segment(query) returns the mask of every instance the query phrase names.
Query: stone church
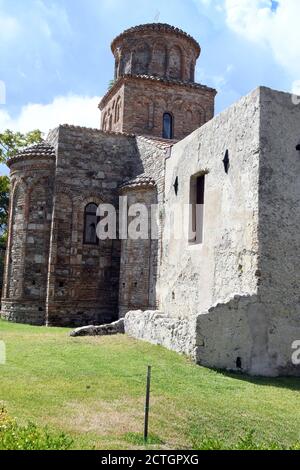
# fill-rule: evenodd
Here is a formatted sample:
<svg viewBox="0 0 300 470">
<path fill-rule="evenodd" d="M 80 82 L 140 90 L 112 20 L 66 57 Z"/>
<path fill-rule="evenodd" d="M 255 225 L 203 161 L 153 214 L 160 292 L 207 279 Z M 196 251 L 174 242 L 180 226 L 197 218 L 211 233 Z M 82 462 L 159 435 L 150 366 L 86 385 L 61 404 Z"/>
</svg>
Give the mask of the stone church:
<svg viewBox="0 0 300 470">
<path fill-rule="evenodd" d="M 11 190 L 9 228 L 1 314 L 7 320 L 37 325 L 60 326 L 77 326 L 108 323 L 126 315 L 125 326 L 128 334 L 189 355 L 201 365 L 261 375 L 299 375 L 299 369 L 292 361 L 293 343 L 300 339 L 300 149 L 300 106 L 294 103 L 291 95 L 260 87 L 214 118 L 215 90 L 195 82 L 195 67 L 201 51 L 199 44 L 188 34 L 169 25 L 156 23 L 138 26 L 125 31 L 112 42 L 112 50 L 115 60 L 114 83 L 100 102 L 101 118 L 100 130 L 63 125 L 50 132 L 45 142 L 25 149 L 8 162 L 11 173 Z M 98 240 L 96 232 L 98 206 L 104 203 L 118 207 L 120 196 L 126 196 L 129 204 L 159 205 L 158 238 Z M 199 235 L 192 239 L 178 239 L 165 236 L 167 215 L 174 205 L 201 205 L 201 216 L 190 221 Z"/>
</svg>

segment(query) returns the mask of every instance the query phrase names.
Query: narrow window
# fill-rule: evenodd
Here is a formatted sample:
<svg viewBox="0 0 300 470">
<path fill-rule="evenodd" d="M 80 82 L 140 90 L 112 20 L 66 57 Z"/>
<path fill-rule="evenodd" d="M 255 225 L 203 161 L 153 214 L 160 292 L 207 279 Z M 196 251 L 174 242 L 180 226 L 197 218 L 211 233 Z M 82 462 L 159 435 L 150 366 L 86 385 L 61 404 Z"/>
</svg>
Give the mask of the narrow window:
<svg viewBox="0 0 300 470">
<path fill-rule="evenodd" d="M 174 187 L 174 191 L 176 196 L 178 195 L 179 186 L 179 182 L 178 175 L 175 180 L 175 182 L 173 186 Z"/>
<path fill-rule="evenodd" d="M 164 113 L 163 118 L 163 138 L 168 139 L 173 139 L 173 118 L 171 114 L 169 113 Z"/>
<path fill-rule="evenodd" d="M 203 241 L 203 230 L 204 208 L 205 184 L 205 175 L 196 175 L 192 176 L 190 184 L 190 235 L 189 239 L 190 243 L 197 244 L 201 244 Z"/>
<path fill-rule="evenodd" d="M 229 152 L 230 151 L 226 150 L 225 155 L 223 161 L 225 173 L 228 174 L 230 166 Z"/>
<path fill-rule="evenodd" d="M 84 244 L 97 245 L 98 243 L 98 239 L 96 231 L 97 227 L 98 220 L 97 213 L 97 205 L 93 203 L 87 205 L 85 209 L 84 222 Z"/>
</svg>

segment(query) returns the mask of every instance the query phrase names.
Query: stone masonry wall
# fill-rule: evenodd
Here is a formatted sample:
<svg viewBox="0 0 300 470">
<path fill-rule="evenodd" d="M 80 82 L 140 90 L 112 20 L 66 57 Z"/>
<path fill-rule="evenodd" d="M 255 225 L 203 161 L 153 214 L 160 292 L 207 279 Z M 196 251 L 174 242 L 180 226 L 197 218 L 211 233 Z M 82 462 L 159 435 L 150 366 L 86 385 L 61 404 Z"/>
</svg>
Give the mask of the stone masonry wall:
<svg viewBox="0 0 300 470">
<path fill-rule="evenodd" d="M 161 275 L 161 310 L 165 313 L 145 312 L 129 312 L 125 324 L 129 334 L 191 355 L 199 364 L 222 369 L 239 370 L 253 375 L 272 376 L 289 375 L 300 376 L 299 367 L 292 363 L 293 343 L 300 339 L 299 302 L 298 230 L 300 225 L 299 198 L 299 138 L 300 108 L 294 103 L 291 95 L 260 88 L 241 100 L 188 138 L 174 146 L 171 157 L 167 162 L 166 175 L 166 210 L 176 201 L 189 201 L 190 177 L 198 172 L 206 174 L 204 209 L 204 238 L 202 244 L 163 240 Z M 174 192 L 173 183 L 177 176 L 178 194 Z M 185 344 L 193 347 L 186 351 Z"/>
<path fill-rule="evenodd" d="M 148 209 L 148 238 L 135 240 L 130 238 L 122 241 L 121 257 L 120 278 L 119 314 L 122 318 L 129 310 L 147 309 L 156 308 L 156 298 L 157 260 L 158 240 L 151 240 L 151 205 L 157 204 L 157 195 L 156 188 L 150 186 L 142 188 L 137 186 L 132 188 L 124 188 L 121 193 L 122 197 L 126 197 L 128 209 L 135 204 L 140 204 Z M 129 224 L 133 221 L 133 217 L 128 217 Z"/>
<path fill-rule="evenodd" d="M 116 319 L 118 314 L 119 267 L 120 259 L 120 243 L 116 240 L 100 241 L 98 245 L 87 245 L 83 243 L 85 206 L 90 203 L 101 204 L 99 203 L 111 204 L 118 208 L 118 187 L 128 175 L 134 175 L 135 171 L 142 171 L 142 166 L 139 160 L 134 137 L 122 135 L 106 134 L 100 131 L 69 126 L 60 126 L 57 146 L 58 152 L 55 179 L 55 197 L 52 226 L 51 246 L 49 266 L 47 309 L 47 324 L 52 325 L 68 325 L 81 326 L 94 323 L 98 324 L 107 323 Z"/>
<path fill-rule="evenodd" d="M 259 281 L 258 262 L 259 257 L 258 234 L 259 129 L 261 125 L 259 108 L 260 92 L 256 90 L 173 147 L 170 158 L 166 160 L 165 199 L 159 297 L 161 313 L 129 313 L 124 325 L 129 334 L 189 355 L 199 363 L 211 367 L 217 367 L 254 373 L 258 372 L 257 362 L 261 349 L 261 342 L 257 340 L 256 324 L 262 308 L 257 295 Z M 205 174 L 205 187 L 203 225 L 203 242 L 198 244 L 191 243 L 186 239 L 176 239 L 168 236 L 167 219 L 169 211 L 176 205 L 182 208 L 189 204 L 192 187 L 192 176 Z M 229 159 L 228 166 L 224 164 L 226 155 Z M 184 222 L 188 230 L 189 216 Z M 271 372 L 264 368 L 266 374 Z"/>
<path fill-rule="evenodd" d="M 134 181 L 126 187 L 121 190 L 120 195 L 127 198 L 127 202 L 128 206 L 135 203 L 141 203 L 145 204 L 149 210 L 149 219 L 151 214 L 151 204 L 157 205 L 157 239 L 139 240 L 122 240 L 121 251 L 120 283 L 119 306 L 119 314 L 122 318 L 129 310 L 136 309 L 140 309 L 145 310 L 158 308 L 159 304 L 160 271 L 161 257 L 161 217 L 164 200 L 164 190 L 165 160 L 169 154 L 171 147 L 171 143 L 143 137 L 137 137 L 136 140 L 138 152 L 143 166 L 143 177 Z M 141 183 L 145 180 L 149 180 L 154 182 L 154 186 L 144 185 Z M 151 227 L 149 220 L 149 233 Z"/>
<path fill-rule="evenodd" d="M 262 87 L 260 91 L 260 150 L 259 203 L 259 241 L 260 247 L 259 272 L 259 285 L 258 294 L 263 313 L 257 320 L 257 338 L 262 352 L 257 365 L 264 369 L 272 370 L 274 374 L 285 375 L 296 375 L 299 368 L 292 364 L 292 343 L 300 339 L 300 269 L 299 265 L 300 249 L 299 237 L 300 217 L 300 152 L 295 148 L 300 142 L 300 105 L 295 104 L 295 97 L 287 93 L 279 92 Z"/>
<path fill-rule="evenodd" d="M 48 262 L 53 195 L 54 160 L 40 157 L 39 159 L 32 159 L 28 158 L 14 163 L 11 167 L 11 197 L 9 223 L 9 236 L 7 245 L 6 264 L 4 276 L 3 297 L 1 306 L 3 318 L 13 321 L 40 325 L 45 323 Z"/>
<path fill-rule="evenodd" d="M 171 156 L 166 163 L 166 190 L 165 213 L 177 206 L 183 210 L 190 201 L 192 176 L 205 173 L 204 213 L 203 218 L 203 243 L 190 243 L 186 236 L 179 239 L 169 238 L 166 226 L 164 232 L 161 278 L 163 282 L 161 286 L 160 307 L 166 314 L 180 318 L 192 318 L 204 312 L 217 302 L 222 302 L 236 293 L 249 295 L 257 293 L 258 239 L 257 231 L 258 223 L 259 136 L 260 115 L 259 110 L 259 91 L 255 91 L 235 104 L 173 147 Z M 187 233 L 189 225 L 189 213 L 182 224 Z M 230 161 L 227 174 L 223 162 L 226 155 Z M 177 196 L 174 187 L 175 181 L 178 185 Z"/>
<path fill-rule="evenodd" d="M 195 334 L 196 326 L 196 322 L 185 319 L 179 320 L 173 317 L 168 316 L 163 312 L 151 310 L 153 311 L 129 311 L 125 317 L 125 330 L 126 334 L 132 337 L 149 342 L 153 344 L 160 345 L 179 353 L 183 353 L 195 359 L 196 347 L 196 339 Z"/>
</svg>

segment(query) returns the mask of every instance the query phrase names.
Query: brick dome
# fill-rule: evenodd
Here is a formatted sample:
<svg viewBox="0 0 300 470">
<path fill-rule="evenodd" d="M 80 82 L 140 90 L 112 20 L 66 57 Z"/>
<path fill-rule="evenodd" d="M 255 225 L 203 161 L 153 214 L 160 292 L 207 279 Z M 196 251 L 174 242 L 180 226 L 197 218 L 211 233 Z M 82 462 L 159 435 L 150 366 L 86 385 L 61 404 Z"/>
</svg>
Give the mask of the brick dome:
<svg viewBox="0 0 300 470">
<path fill-rule="evenodd" d="M 166 24 L 154 23 L 135 26 L 125 31 L 114 39 L 111 46 L 115 59 L 115 67 L 114 82 L 102 99 L 99 105 L 101 112 L 101 130 L 105 132 L 115 132 L 156 137 L 171 141 L 181 140 L 211 119 L 214 114 L 214 102 L 216 94 L 216 90 L 195 82 L 195 73 L 196 63 L 201 51 L 200 46 L 194 38 L 180 29 Z"/>
<path fill-rule="evenodd" d="M 201 49 L 197 41 L 191 36 L 180 29 L 166 24 L 155 23 L 136 26 L 125 31 L 114 40 L 111 47 L 116 60 L 115 71 L 115 78 L 128 74 L 143 75 L 147 75 L 193 82 L 196 61 L 200 54 Z"/>
</svg>

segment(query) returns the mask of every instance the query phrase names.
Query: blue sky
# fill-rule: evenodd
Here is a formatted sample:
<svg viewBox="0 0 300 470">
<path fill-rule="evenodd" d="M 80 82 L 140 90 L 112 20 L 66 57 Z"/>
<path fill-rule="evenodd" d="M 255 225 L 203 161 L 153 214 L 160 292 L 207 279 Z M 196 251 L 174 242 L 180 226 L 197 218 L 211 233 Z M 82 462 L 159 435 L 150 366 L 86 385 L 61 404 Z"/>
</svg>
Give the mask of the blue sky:
<svg viewBox="0 0 300 470">
<path fill-rule="evenodd" d="M 130 26 L 151 22 L 155 19 L 180 27 L 195 37 L 201 45 L 202 51 L 197 70 L 197 81 L 219 89 L 215 112 L 219 112 L 259 85 L 290 91 L 299 87 L 300 71 L 300 30 L 298 25 L 300 14 L 300 0 L 294 0 L 171 0 L 36 0 L 0 0 L 0 80 L 6 84 L 6 103 L 0 106 L 0 131 L 8 127 L 25 131 L 38 126 L 45 132 L 60 122 L 68 122 L 76 124 L 99 127 L 100 117 L 97 110 L 97 102 L 106 91 L 109 82 L 113 77 L 113 59 L 110 49 L 111 40 L 122 31 Z"/>
</svg>

